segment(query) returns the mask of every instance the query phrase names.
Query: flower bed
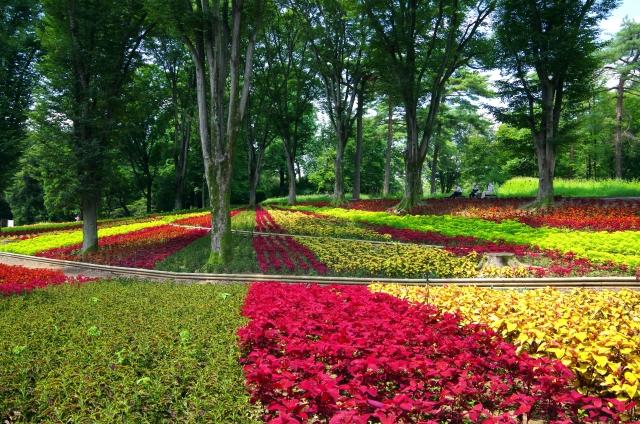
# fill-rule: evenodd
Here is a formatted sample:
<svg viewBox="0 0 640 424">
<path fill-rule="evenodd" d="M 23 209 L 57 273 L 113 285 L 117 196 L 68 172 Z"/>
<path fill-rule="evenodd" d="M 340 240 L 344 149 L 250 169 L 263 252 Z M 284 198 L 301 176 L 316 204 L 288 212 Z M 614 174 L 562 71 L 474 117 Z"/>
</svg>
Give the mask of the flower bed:
<svg viewBox="0 0 640 424">
<path fill-rule="evenodd" d="M 314 271 L 319 274 L 326 274 L 328 270 L 322 262 L 318 260 L 313 252 L 292 237 L 268 236 L 254 235 L 253 240 L 253 245 L 260 270 L 263 272 L 275 271 L 302 272 Z M 284 229 L 278 225 L 268 211 L 259 208 L 256 212 L 255 222 L 256 222 L 255 230 L 259 232 L 280 233 L 287 233 Z"/>
<path fill-rule="evenodd" d="M 640 292 L 623 290 L 619 291 L 591 290 L 560 291 L 552 289 L 529 290 L 523 292 L 466 287 L 427 288 L 377 284 L 370 287 L 372 291 L 388 293 L 413 302 L 428 303 L 446 311 L 454 312 L 459 311 L 465 322 L 486 324 L 523 351 L 535 356 L 545 355 L 559 360 L 575 372 L 582 391 L 602 395 L 614 395 L 623 399 L 640 399 Z"/>
<path fill-rule="evenodd" d="M 315 212 L 336 218 L 358 222 L 426 232 L 433 231 L 448 236 L 475 237 L 482 240 L 526 245 L 566 253 L 571 253 L 577 257 L 604 264 L 612 263 L 629 266 L 632 270 L 640 265 L 640 231 L 596 232 L 543 227 L 537 228 L 513 221 L 505 221 L 498 223 L 481 219 L 456 216 L 414 215 L 399 216 L 381 212 L 356 211 L 337 208 L 325 209 L 309 209 Z M 309 207 L 299 207 L 305 210 Z"/>
<path fill-rule="evenodd" d="M 198 227 L 211 228 L 211 213 L 209 212 L 191 216 L 173 221 L 173 223 L 178 225 L 193 226 Z M 232 218 L 240 213 L 243 209 L 235 209 L 230 211 L 230 217 Z"/>
<path fill-rule="evenodd" d="M 206 234 L 208 230 L 187 228 L 169 225 L 162 225 L 143 229 L 123 234 L 99 238 L 99 250 L 85 255 L 80 255 L 81 244 L 77 244 L 48 250 L 39 253 L 38 256 L 70 260 L 81 260 L 87 262 L 119 266 L 153 269 L 156 263 L 166 258 Z"/>
<path fill-rule="evenodd" d="M 540 277 L 555 276 L 578 276 L 591 275 L 595 273 L 618 274 L 628 274 L 630 270 L 624 265 L 617 265 L 610 262 L 604 263 L 595 263 L 583 258 L 578 258 L 572 253 L 562 253 L 557 251 L 541 249 L 521 244 L 515 244 L 500 242 L 490 242 L 467 236 L 447 236 L 431 231 L 424 232 L 406 229 L 400 229 L 388 226 L 369 225 L 371 228 L 381 233 L 386 234 L 397 240 L 414 243 L 441 245 L 448 251 L 458 256 L 464 256 L 474 252 L 480 255 L 493 252 L 505 252 L 512 253 L 522 262 L 526 264 L 526 268 L 532 276 Z M 544 263 L 545 266 L 534 265 L 537 263 Z"/>
<path fill-rule="evenodd" d="M 553 227 L 575 229 L 585 229 L 607 231 L 640 230 L 640 201 L 636 200 L 569 199 L 559 200 L 553 208 L 532 211 L 520 209 L 523 204 L 528 203 L 533 199 L 527 198 L 493 199 L 426 199 L 423 204 L 412 209 L 410 213 L 414 215 L 450 215 L 484 219 L 499 222 L 506 220 L 514 220 L 535 227 Z M 391 208 L 398 204 L 398 199 L 369 199 L 346 203 L 346 208 L 356 210 L 382 212 Z M 305 203 L 305 205 L 320 207 L 328 206 L 327 202 Z"/>
<path fill-rule="evenodd" d="M 404 239 L 415 244 L 386 244 L 372 243 L 366 240 L 381 241 L 390 241 L 394 235 L 376 228 L 368 228 L 347 220 L 333 218 L 315 214 L 311 212 L 299 212 L 283 210 L 270 210 L 267 216 L 274 220 L 273 227 L 280 232 L 282 227 L 291 233 L 314 236 L 319 238 L 299 238 L 299 243 L 310 249 L 325 264 L 333 271 L 338 273 L 374 276 L 401 277 L 419 277 L 430 276 L 453 277 L 500 276 L 508 277 L 529 276 L 528 270 L 523 267 L 516 268 L 502 267 L 489 267 L 479 271 L 475 269 L 480 259 L 470 248 L 464 255 L 460 250 L 455 252 L 458 257 L 444 250 L 420 245 L 413 240 Z M 353 238 L 359 240 L 347 240 Z"/>
<path fill-rule="evenodd" d="M 72 231 L 45 233 L 25 240 L 21 240 L 4 244 L 0 244 L 0 251 L 4 251 L 14 253 L 32 255 L 51 249 L 76 245 L 82 242 L 83 237 L 82 230 L 72 230 Z M 99 237 L 107 237 L 132 232 L 143 229 L 163 225 L 163 221 L 151 221 L 122 225 L 97 230 Z"/>
<path fill-rule="evenodd" d="M 76 283 L 90 280 L 83 277 L 72 278 L 65 275 L 62 271 L 36 268 L 30 268 L 0 264 L 0 294 L 5 296 L 29 292 L 35 289 L 45 287 L 51 285 L 57 285 L 67 283 Z"/>
<path fill-rule="evenodd" d="M 571 389 L 573 374 L 559 361 L 516 353 L 515 347 L 505 342 L 493 331 L 481 325 L 462 325 L 456 315 L 441 313 L 429 305 L 413 305 L 385 294 L 373 294 L 363 287 L 327 287 L 273 284 L 254 284 L 249 290 L 243 312 L 252 321 L 238 332 L 247 384 L 254 402 L 259 401 L 266 408 L 265 421 L 273 423 L 324 422 L 338 423 L 366 423 L 372 420 L 383 424 L 418 422 L 428 423 L 455 422 L 516 423 L 522 419 L 542 417 L 560 422 L 618 421 L 626 406 L 618 401 L 585 396 Z"/>
</svg>

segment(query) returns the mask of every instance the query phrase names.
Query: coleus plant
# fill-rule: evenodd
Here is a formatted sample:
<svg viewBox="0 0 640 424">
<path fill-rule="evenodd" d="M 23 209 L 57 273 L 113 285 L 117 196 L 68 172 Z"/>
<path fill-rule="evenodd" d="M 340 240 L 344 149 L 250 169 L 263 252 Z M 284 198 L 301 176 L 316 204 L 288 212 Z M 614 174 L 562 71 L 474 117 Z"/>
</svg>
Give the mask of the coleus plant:
<svg viewBox="0 0 640 424">
<path fill-rule="evenodd" d="M 441 312 L 428 305 L 413 305 L 385 294 L 373 294 L 363 287 L 332 286 L 328 287 L 256 283 L 250 289 L 242 312 L 251 320 L 239 333 L 245 377 L 253 399 L 266 407 L 265 421 L 273 423 L 324 422 L 335 423 L 430 423 L 455 422 L 510 423 L 522 422 L 523 417 L 540 418 L 557 423 L 619 421 L 632 405 L 613 399 L 603 399 L 582 395 L 572 388 L 574 375 L 559 361 L 516 354 L 516 348 L 484 325 L 461 325 L 459 316 Z"/>
</svg>

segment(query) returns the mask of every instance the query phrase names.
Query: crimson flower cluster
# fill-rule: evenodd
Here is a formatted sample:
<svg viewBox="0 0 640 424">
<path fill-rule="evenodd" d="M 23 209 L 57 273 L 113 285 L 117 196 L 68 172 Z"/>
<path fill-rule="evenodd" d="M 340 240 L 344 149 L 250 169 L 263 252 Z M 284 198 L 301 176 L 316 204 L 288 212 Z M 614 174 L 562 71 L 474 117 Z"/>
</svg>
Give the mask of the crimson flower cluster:
<svg viewBox="0 0 640 424">
<path fill-rule="evenodd" d="M 556 423 L 617 421 L 619 414 L 632 406 L 613 399 L 602 399 L 582 395 L 572 388 L 574 376 L 560 361 L 517 354 L 514 346 L 507 343 L 491 330 L 481 325 L 461 325 L 459 316 L 440 312 L 430 305 L 413 305 L 385 294 L 373 294 L 363 287 L 333 286 L 329 287 L 257 283 L 249 291 L 242 311 L 251 321 L 238 333 L 243 354 L 242 363 L 248 387 L 253 401 L 260 401 L 266 408 L 265 420 L 270 423 L 328 422 L 334 424 L 379 422 L 383 424 L 417 422 L 433 424 L 447 422 L 515 423 L 524 418 L 541 418 Z"/>
<path fill-rule="evenodd" d="M 298 270 L 303 271 L 313 270 L 319 274 L 326 274 L 328 270 L 326 266 L 319 261 L 311 250 L 299 243 L 293 237 L 277 236 L 270 236 L 254 235 L 252 243 L 255 251 L 259 267 L 262 272 L 268 272 L 272 270 L 280 271 L 285 269 L 291 272 Z M 287 233 L 284 229 L 276 223 L 272 216 L 265 210 L 260 208 L 256 210 L 256 225 L 255 230 L 259 232 L 278 233 Z"/>
<path fill-rule="evenodd" d="M 78 283 L 91 280 L 82 276 L 74 278 L 68 277 L 61 271 L 57 270 L 30 268 L 0 264 L 0 294 L 5 296 L 27 292 L 50 285 L 56 285 L 66 283 Z"/>
<path fill-rule="evenodd" d="M 158 262 L 166 258 L 206 234 L 209 230 L 187 228 L 170 225 L 161 225 L 163 226 L 150 227 L 128 233 L 99 238 L 99 250 L 80 257 L 79 250 L 82 244 L 77 244 L 69 246 L 47 250 L 38 254 L 38 256 L 70 260 L 82 260 L 88 262 L 118 266 L 153 269 Z"/>
</svg>

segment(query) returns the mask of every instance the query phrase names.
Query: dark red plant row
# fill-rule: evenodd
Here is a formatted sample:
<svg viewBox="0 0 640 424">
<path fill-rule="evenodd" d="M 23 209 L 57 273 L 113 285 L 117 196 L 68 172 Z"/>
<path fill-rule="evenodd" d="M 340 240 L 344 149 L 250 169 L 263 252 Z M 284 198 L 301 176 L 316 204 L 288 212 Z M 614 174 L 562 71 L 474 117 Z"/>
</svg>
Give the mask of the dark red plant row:
<svg viewBox="0 0 640 424">
<path fill-rule="evenodd" d="M 48 250 L 38 254 L 38 256 L 70 260 L 81 260 L 87 262 L 119 266 L 153 269 L 158 262 L 166 258 L 206 234 L 209 230 L 188 228 L 169 225 L 155 226 L 123 234 L 99 238 L 99 250 L 83 256 L 80 255 L 81 244 Z"/>
<path fill-rule="evenodd" d="M 253 240 L 253 246 L 256 253 L 258 264 L 262 272 L 279 271 L 286 269 L 291 272 L 298 270 L 305 271 L 312 269 L 319 274 L 326 274 L 328 270 L 326 266 L 319 261 L 310 249 L 299 243 L 293 237 L 277 236 L 268 236 L 254 235 Z M 273 218 L 266 210 L 260 208 L 256 210 L 256 223 L 255 230 L 259 232 L 280 233 L 286 233 L 283 228 L 278 225 Z"/>
<path fill-rule="evenodd" d="M 29 292 L 35 289 L 45 287 L 51 285 L 57 285 L 67 283 L 79 283 L 91 280 L 85 277 L 67 277 L 61 270 L 55 270 L 35 268 L 30 268 L 0 264 L 0 295 L 5 296 Z"/>
<path fill-rule="evenodd" d="M 363 287 L 333 286 L 329 287 L 257 283 L 249 289 L 243 312 L 251 321 L 238 332 L 243 355 L 242 362 L 248 388 L 254 402 L 259 401 L 266 409 L 265 421 L 272 423 L 328 422 L 333 424 L 378 422 L 383 423 L 517 423 L 526 415 L 530 419 L 542 418 L 554 423 L 601 422 L 616 422 L 620 413 L 633 406 L 611 399 L 606 400 L 582 395 L 572 388 L 575 376 L 559 361 L 520 354 L 490 329 L 477 325 L 462 326 L 458 315 L 444 314 L 429 305 L 413 305 L 385 294 L 373 294 Z"/>
<path fill-rule="evenodd" d="M 184 218 L 179 219 L 173 222 L 174 224 L 181 225 L 198 227 L 211 228 L 212 224 L 211 219 L 211 214 L 204 214 L 206 215 L 201 215 Z M 235 209 L 230 211 L 230 217 L 233 217 L 241 212 L 244 209 Z"/>
<path fill-rule="evenodd" d="M 519 244 L 485 241 L 474 237 L 458 236 L 448 236 L 433 232 L 428 232 L 374 225 L 368 226 L 382 234 L 389 234 L 395 240 L 414 243 L 440 245 L 445 247 L 445 249 L 458 256 L 463 256 L 473 252 L 480 254 L 495 252 L 505 252 L 512 253 L 522 260 L 526 258 L 545 258 L 550 262 L 546 267 L 534 266 L 529 267 L 530 271 L 537 277 L 552 276 L 567 276 L 572 275 L 583 276 L 597 271 L 614 272 L 628 272 L 628 268 L 624 265 L 611 263 L 594 263 L 586 259 L 576 257 L 574 253 L 562 253 L 557 251 Z"/>
<path fill-rule="evenodd" d="M 499 222 L 506 220 L 515 220 L 534 227 L 543 227 L 541 226 L 608 231 L 640 230 L 640 200 L 571 199 L 564 199 L 558 198 L 555 206 L 545 210 L 530 211 L 521 209 L 522 205 L 532 200 L 528 198 L 490 199 L 476 199 L 460 198 L 458 199 L 430 199 L 424 200 L 423 204 L 412 209 L 410 213 L 416 215 L 457 215 L 484 219 Z M 352 209 L 372 211 L 386 211 L 397 204 L 399 200 L 391 199 L 371 199 L 349 202 L 345 207 Z M 327 202 L 310 203 L 317 207 L 328 206 Z"/>
</svg>

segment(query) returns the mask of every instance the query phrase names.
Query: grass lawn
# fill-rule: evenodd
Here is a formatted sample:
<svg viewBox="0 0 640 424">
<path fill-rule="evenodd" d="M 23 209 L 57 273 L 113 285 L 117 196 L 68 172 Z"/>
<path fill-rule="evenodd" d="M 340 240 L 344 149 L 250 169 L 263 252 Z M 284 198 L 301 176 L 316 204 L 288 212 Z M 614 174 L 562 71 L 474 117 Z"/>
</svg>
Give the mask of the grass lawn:
<svg viewBox="0 0 640 424">
<path fill-rule="evenodd" d="M 179 272 L 202 272 L 225 273 L 260 273 L 251 237 L 247 235 L 232 234 L 233 255 L 231 263 L 225 265 L 213 266 L 207 264 L 211 249 L 211 236 L 207 234 L 164 260 L 156 264 L 155 268 L 159 270 Z"/>
<path fill-rule="evenodd" d="M 601 180 L 590 180 L 554 178 L 554 187 L 555 195 L 569 197 L 636 197 L 640 196 L 640 181 L 627 181 L 611 179 Z M 500 197 L 535 197 L 538 189 L 538 179 L 529 177 L 518 177 L 509 180 L 497 188 L 497 195 Z"/>
<path fill-rule="evenodd" d="M 121 280 L 88 283 L 80 287 L 65 285 L 38 290 L 30 294 L 0 299 L 0 418 L 5 422 L 187 422 L 248 423 L 259 422 L 260 411 L 248 403 L 236 340 L 236 330 L 246 322 L 239 313 L 247 288 L 241 285 L 186 285 L 150 283 Z"/>
</svg>

